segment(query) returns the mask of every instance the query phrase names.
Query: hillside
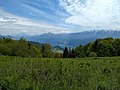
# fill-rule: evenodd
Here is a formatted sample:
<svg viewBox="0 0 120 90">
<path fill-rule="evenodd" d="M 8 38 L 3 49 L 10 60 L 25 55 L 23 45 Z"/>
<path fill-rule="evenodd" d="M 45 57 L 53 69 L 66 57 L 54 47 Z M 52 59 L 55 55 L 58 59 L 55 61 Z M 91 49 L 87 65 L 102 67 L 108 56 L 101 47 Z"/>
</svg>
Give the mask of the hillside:
<svg viewBox="0 0 120 90">
<path fill-rule="evenodd" d="M 24 37 L 26 39 L 30 41 L 33 41 L 41 43 L 46 43 L 46 42 L 54 46 L 58 46 L 65 47 L 65 46 L 70 47 L 74 47 L 80 45 L 84 45 L 97 39 L 98 38 L 105 38 L 107 37 L 120 38 L 120 31 L 109 31 L 101 30 L 99 31 L 88 31 L 76 33 L 63 34 L 59 34 L 47 33 L 40 35 L 36 35 L 30 36 L 25 34 L 21 34 L 13 36 L 15 39 L 19 39 L 20 37 Z"/>
<path fill-rule="evenodd" d="M 102 39 L 97 39 L 93 42 L 91 42 L 85 45 L 80 45 L 74 48 L 65 47 L 64 49 L 59 46 L 53 46 L 47 43 L 41 44 L 37 42 L 29 41 L 27 41 L 23 38 L 18 39 L 20 40 L 14 40 L 10 38 L 7 38 L 3 37 L 5 38 L 0 39 L 0 55 L 16 56 L 27 57 L 41 57 L 62 58 L 62 57 L 65 58 L 75 58 L 92 57 L 107 57 L 120 56 L 120 39 L 118 38 L 114 38 L 110 37 Z"/>
</svg>

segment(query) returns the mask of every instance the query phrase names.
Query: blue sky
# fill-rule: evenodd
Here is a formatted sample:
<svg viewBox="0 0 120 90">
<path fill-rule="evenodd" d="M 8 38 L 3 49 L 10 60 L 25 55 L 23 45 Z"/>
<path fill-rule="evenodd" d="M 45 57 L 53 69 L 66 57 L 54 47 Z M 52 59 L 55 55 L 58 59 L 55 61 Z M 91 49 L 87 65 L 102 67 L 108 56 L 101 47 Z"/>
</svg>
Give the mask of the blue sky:
<svg viewBox="0 0 120 90">
<path fill-rule="evenodd" d="M 0 0 L 0 34 L 6 35 L 10 34 L 15 34 L 24 33 L 32 35 L 37 34 L 41 34 L 50 32 L 53 33 L 68 33 L 84 31 L 89 30 L 102 30 L 100 29 L 109 30 L 120 30 L 120 1 L 118 0 Z"/>
</svg>

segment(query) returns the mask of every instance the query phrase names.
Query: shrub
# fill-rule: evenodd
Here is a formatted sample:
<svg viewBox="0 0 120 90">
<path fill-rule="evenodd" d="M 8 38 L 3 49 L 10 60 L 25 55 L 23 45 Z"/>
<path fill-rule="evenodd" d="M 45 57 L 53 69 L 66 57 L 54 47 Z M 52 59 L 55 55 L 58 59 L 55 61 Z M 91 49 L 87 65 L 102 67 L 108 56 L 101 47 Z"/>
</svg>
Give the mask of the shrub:
<svg viewBox="0 0 120 90">
<path fill-rule="evenodd" d="M 97 57 L 97 54 L 94 52 L 90 52 L 89 55 L 89 57 Z"/>
</svg>

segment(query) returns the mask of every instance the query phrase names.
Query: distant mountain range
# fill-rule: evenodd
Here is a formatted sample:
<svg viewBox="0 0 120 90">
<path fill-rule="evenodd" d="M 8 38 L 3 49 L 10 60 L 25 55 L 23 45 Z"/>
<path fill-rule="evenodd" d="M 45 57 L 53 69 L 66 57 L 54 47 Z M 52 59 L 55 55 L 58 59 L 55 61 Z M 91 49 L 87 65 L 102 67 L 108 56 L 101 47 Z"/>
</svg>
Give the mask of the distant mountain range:
<svg viewBox="0 0 120 90">
<path fill-rule="evenodd" d="M 107 37 L 120 38 L 120 31 L 111 31 L 113 30 L 109 31 L 111 30 L 107 31 L 105 30 L 102 30 L 98 31 L 88 31 L 76 33 L 62 34 L 44 33 L 46 34 L 38 35 L 30 36 L 23 33 L 22 33 L 11 37 L 15 39 L 20 39 L 18 38 L 23 37 L 27 40 L 36 42 L 41 43 L 48 43 L 54 46 L 58 46 L 65 47 L 65 46 L 70 47 L 74 47 L 80 45 L 84 45 L 97 39 L 98 38 L 105 38 Z"/>
</svg>

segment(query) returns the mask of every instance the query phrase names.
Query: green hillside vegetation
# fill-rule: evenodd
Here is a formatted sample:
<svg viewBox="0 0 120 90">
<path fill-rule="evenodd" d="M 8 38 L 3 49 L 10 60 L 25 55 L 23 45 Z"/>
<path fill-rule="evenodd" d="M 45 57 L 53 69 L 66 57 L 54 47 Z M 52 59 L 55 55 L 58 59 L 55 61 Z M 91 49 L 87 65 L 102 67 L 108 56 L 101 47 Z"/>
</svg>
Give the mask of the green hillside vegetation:
<svg viewBox="0 0 120 90">
<path fill-rule="evenodd" d="M 64 59 L 54 58 L 26 58 L 14 57 L 4 56 L 0 56 L 0 90 L 119 90 L 120 88 L 120 57 L 116 57 L 112 58 L 113 57 L 107 58 L 80 58 L 68 59 L 62 58 Z"/>
<path fill-rule="evenodd" d="M 45 44 L 41 44 L 34 42 L 27 41 L 23 38 L 19 39 L 21 40 L 16 40 L 18 41 L 8 38 L 4 38 L 0 39 L 0 55 L 14 56 L 25 57 L 46 57 L 50 58 L 57 57 L 62 57 L 62 53 L 61 53 L 54 52 L 53 54 L 52 47 L 52 46 L 46 43 Z"/>
<path fill-rule="evenodd" d="M 120 56 L 120 39 L 114 39 L 110 37 L 109 38 L 99 39 L 98 39 L 93 42 L 91 42 L 85 45 L 79 45 L 79 46 L 72 49 L 67 47 L 64 48 L 63 53 L 61 52 L 63 51 L 59 51 L 55 48 L 54 48 L 50 45 L 46 43 L 45 44 L 41 44 L 34 42 L 27 41 L 23 38 L 20 38 L 22 39 L 15 41 L 17 40 L 13 40 L 9 38 L 4 38 L 0 39 L 0 55 L 16 56 L 25 57 L 36 57 L 53 58 L 76 58 L 93 57 L 107 57 Z"/>
<path fill-rule="evenodd" d="M 107 38 L 103 39 L 97 39 L 96 41 L 89 43 L 86 45 L 81 45 L 72 49 L 67 47 L 63 50 L 63 53 L 59 53 L 52 50 L 52 46 L 46 43 L 39 47 L 38 43 L 37 43 L 26 41 L 23 37 L 19 40 L 15 40 L 8 38 L 3 38 L 1 39 L 0 40 L 0 90 L 119 90 L 120 88 L 120 39 Z"/>
<path fill-rule="evenodd" d="M 65 47 L 63 55 L 63 57 L 68 58 L 69 56 L 69 58 L 73 57 L 71 58 L 79 57 L 77 58 L 90 57 L 107 57 L 120 56 L 120 39 L 116 38 L 118 39 L 114 39 L 110 37 L 102 39 L 98 39 L 93 42 L 91 42 L 85 45 L 81 45 L 77 47 L 74 48 L 76 49 L 71 50 L 66 47 Z"/>
<path fill-rule="evenodd" d="M 11 38 L 2 38 L 4 39 L 0 39 L 0 54 L 3 55 L 13 56 L 28 57 L 40 57 L 41 55 L 39 47 L 37 45 L 33 45 L 29 43 L 26 41 L 24 41 L 26 40 L 22 38 L 19 40 L 18 41 L 10 39 Z"/>
</svg>

